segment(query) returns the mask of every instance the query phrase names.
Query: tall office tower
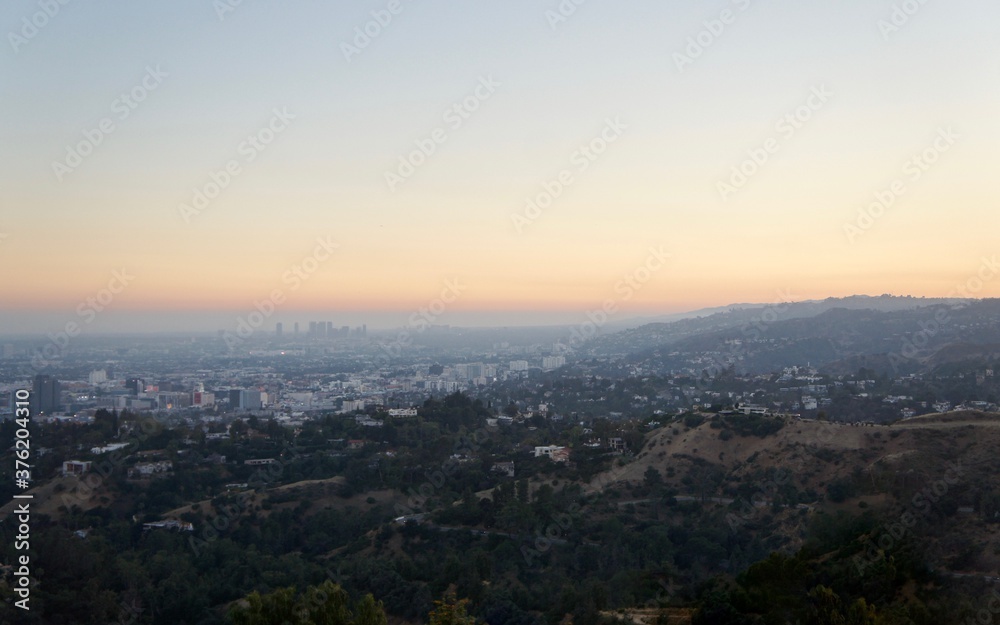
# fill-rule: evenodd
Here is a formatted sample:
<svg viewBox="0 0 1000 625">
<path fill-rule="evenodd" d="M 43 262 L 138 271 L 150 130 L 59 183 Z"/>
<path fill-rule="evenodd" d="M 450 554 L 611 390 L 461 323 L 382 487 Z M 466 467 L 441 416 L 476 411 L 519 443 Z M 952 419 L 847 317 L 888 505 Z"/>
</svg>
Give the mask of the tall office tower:
<svg viewBox="0 0 1000 625">
<path fill-rule="evenodd" d="M 298 322 L 294 322 L 294 334 L 297 335 L 299 334 L 299 324 Z"/>
<path fill-rule="evenodd" d="M 333 324 L 330 320 L 326 324 L 326 335 L 328 338 L 332 338 L 335 336 L 335 332 Z"/>
<path fill-rule="evenodd" d="M 261 410 L 267 394 L 260 391 L 247 390 L 242 393 L 241 397 L 242 401 L 240 408 L 246 410 Z"/>
<path fill-rule="evenodd" d="M 277 337 L 281 337 L 283 333 L 283 325 L 281 322 L 277 322 L 275 328 L 275 333 Z"/>
<path fill-rule="evenodd" d="M 266 400 L 266 394 L 259 391 L 240 389 L 234 389 L 229 391 L 229 397 L 230 409 L 235 410 L 260 410 Z"/>
<path fill-rule="evenodd" d="M 137 395 L 145 391 L 145 383 L 143 379 L 137 378 L 127 378 L 125 387 L 130 390 L 132 395 Z"/>
<path fill-rule="evenodd" d="M 51 376 L 44 374 L 39 374 L 34 378 L 33 387 L 30 403 L 33 413 L 37 414 L 42 413 L 48 414 L 57 410 L 60 404 L 60 382 Z"/>
</svg>

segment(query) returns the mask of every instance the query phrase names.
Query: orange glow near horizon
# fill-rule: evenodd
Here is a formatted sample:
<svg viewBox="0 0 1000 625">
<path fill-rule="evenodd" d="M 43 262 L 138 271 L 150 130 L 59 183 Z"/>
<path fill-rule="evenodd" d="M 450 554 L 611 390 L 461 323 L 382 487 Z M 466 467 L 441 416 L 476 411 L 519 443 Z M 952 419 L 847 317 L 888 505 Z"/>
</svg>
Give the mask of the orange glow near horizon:
<svg viewBox="0 0 1000 625">
<path fill-rule="evenodd" d="M 111 7 L 59 14 L 62 37 L 39 37 L 4 76 L 19 88 L 0 124 L 0 183 L 5 192 L 0 231 L 0 310 L 69 313 L 107 287 L 116 269 L 136 276 L 108 307 L 121 312 L 247 311 L 280 289 L 283 311 L 415 311 L 440 297 L 450 279 L 464 284 L 448 311 L 583 314 L 610 300 L 625 315 L 654 315 L 729 305 L 887 293 L 932 297 L 951 296 L 997 254 L 998 202 L 994 156 L 999 137 L 996 24 L 1000 5 L 985 2 L 973 12 L 931 8 L 887 43 L 875 27 L 886 11 L 859 0 L 838 4 L 758 3 L 693 65 L 680 71 L 670 59 L 708 17 L 699 3 L 646 3 L 640 20 L 611 2 L 589 7 L 553 33 L 536 4 L 514 0 L 501 6 L 456 3 L 424 8 L 422 29 L 401 21 L 353 62 L 314 51 L 330 45 L 330 24 L 349 26 L 336 2 L 240 10 L 239 23 L 204 21 L 202 5 L 187 11 L 147 3 L 128 15 L 134 36 L 92 47 L 92 25 L 127 18 Z M 142 79 L 145 63 L 161 63 L 168 76 L 126 119 L 116 115 L 110 102 Z M 107 115 L 116 126 L 69 174 L 57 175 L 53 168 Z M 983 280 L 972 297 L 1000 297 L 1000 276 Z M 245 151 L 248 135 L 271 133 L 265 149 Z M 280 133 L 269 129 L 276 108 L 290 114 Z M 457 118 L 444 113 L 471 100 L 476 110 Z M 170 32 L 197 32 L 190 45 L 180 45 Z M 498 85 L 484 100 L 476 89 L 487 80 Z M 787 115 L 809 114 L 788 133 Z M 259 46 L 284 37 L 303 46 Z M 898 189 L 884 206 L 871 207 L 893 187 Z M 70 49 L 81 62 L 63 63 Z"/>
</svg>

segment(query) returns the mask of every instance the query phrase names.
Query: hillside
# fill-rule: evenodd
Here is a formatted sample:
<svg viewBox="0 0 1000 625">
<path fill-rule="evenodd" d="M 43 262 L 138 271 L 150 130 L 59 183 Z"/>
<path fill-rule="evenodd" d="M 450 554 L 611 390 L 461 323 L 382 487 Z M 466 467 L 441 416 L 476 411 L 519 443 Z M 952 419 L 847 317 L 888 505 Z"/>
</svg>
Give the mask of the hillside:
<svg viewBox="0 0 1000 625">
<path fill-rule="evenodd" d="M 300 441 L 282 457 L 281 480 L 266 481 L 238 459 L 223 467 L 198 461 L 214 451 L 258 457 L 258 437 L 203 444 L 198 453 L 177 454 L 173 471 L 155 480 L 132 480 L 120 469 L 87 488 L 77 478 L 53 478 L 32 490 L 40 528 L 37 549 L 47 588 L 71 588 L 80 597 L 88 580 L 135 583 L 145 601 L 159 605 L 163 615 L 182 613 L 195 600 L 203 611 L 215 613 L 252 590 L 310 586 L 330 578 L 355 596 L 371 592 L 394 618 L 419 623 L 449 587 L 470 601 L 477 617 L 490 625 L 599 624 L 609 617 L 646 625 L 659 613 L 665 622 L 681 623 L 736 606 L 760 616 L 761 605 L 740 602 L 740 592 L 772 592 L 749 572 L 774 565 L 803 567 L 792 603 L 805 615 L 816 587 L 834 584 L 844 601 L 869 600 L 880 610 L 940 610 L 956 596 L 969 600 L 971 585 L 992 583 L 1000 570 L 1000 462 L 994 452 L 1000 442 L 1000 414 L 974 411 L 927 414 L 882 425 L 859 425 L 798 418 L 695 412 L 618 421 L 594 419 L 591 433 L 578 423 L 542 418 L 468 433 L 485 418 L 483 402 L 455 394 L 424 404 L 426 419 L 399 423 L 388 434 L 396 448 L 323 449 L 322 442 L 346 438 L 353 419 L 330 416 L 297 432 L 275 428 L 275 435 Z M 532 445 L 555 441 L 572 449 L 567 463 L 534 456 Z M 142 525 L 163 518 L 192 523 L 191 531 Z M 203 580 L 200 588 L 181 592 L 177 583 L 196 574 Z M 493 465 L 508 460 L 516 465 L 514 477 L 496 472 Z M 87 432 L 82 428 L 48 433 L 72 441 Z M 156 451 L 174 441 L 157 439 L 147 443 Z M 721 583 L 718 602 L 704 590 Z M 620 442 L 616 447 L 589 442 L 597 438 Z M 172 584 L 173 592 L 157 595 L 160 584 Z M 173 440 L 186 440 L 188 432 L 172 431 Z"/>
<path fill-rule="evenodd" d="M 813 517 L 841 510 L 859 512 L 867 508 L 894 516 L 909 511 L 918 517 L 915 530 L 927 540 L 936 568 L 1000 576 L 1000 527 L 993 519 L 1000 514 L 1000 461 L 995 452 L 1000 443 L 1000 415 L 967 411 L 916 417 L 885 426 L 860 426 L 789 419 L 779 431 L 764 437 L 734 434 L 729 427 L 743 417 L 705 417 L 705 421 L 693 428 L 678 422 L 652 432 L 633 461 L 600 474 L 587 485 L 590 492 L 614 492 L 647 482 L 650 471 L 658 471 L 666 485 L 676 493 L 735 511 L 771 510 L 788 523 L 785 529 L 789 546 L 799 545 L 796 535 Z M 773 504 L 797 508 L 799 513 L 780 512 Z"/>
</svg>

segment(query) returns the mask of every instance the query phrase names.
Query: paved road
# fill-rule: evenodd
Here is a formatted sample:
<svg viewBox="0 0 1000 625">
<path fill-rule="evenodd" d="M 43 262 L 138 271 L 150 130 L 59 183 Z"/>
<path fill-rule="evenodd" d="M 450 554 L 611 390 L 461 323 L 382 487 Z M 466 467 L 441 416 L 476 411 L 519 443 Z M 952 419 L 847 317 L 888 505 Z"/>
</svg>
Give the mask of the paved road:
<svg viewBox="0 0 1000 625">
<path fill-rule="evenodd" d="M 679 502 L 708 501 L 724 505 L 728 505 L 733 503 L 737 500 L 731 498 L 713 497 L 702 498 L 702 497 L 690 495 L 678 495 L 673 498 Z M 663 501 L 656 499 L 642 499 L 617 503 L 619 507 L 633 504 L 654 502 L 655 501 Z M 771 500 L 759 500 L 752 504 L 756 507 L 761 508 L 771 505 Z M 800 503 L 795 506 L 796 509 L 811 509 L 812 506 Z"/>
</svg>

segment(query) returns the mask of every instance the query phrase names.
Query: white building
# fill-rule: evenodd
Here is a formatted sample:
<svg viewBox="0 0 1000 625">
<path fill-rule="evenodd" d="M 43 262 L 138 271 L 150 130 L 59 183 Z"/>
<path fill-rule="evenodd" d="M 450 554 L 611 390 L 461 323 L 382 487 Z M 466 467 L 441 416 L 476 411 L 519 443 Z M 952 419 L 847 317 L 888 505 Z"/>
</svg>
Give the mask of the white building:
<svg viewBox="0 0 1000 625">
<path fill-rule="evenodd" d="M 518 372 L 527 371 L 529 367 L 528 361 L 524 360 L 518 360 L 514 361 L 510 361 L 509 366 L 510 371 L 514 372 Z"/>
<path fill-rule="evenodd" d="M 515 466 L 514 462 L 497 462 L 499 463 L 494 463 L 491 469 L 494 472 L 503 474 L 512 479 L 515 475 Z"/>
<path fill-rule="evenodd" d="M 566 364 L 566 360 L 564 356 L 550 356 L 542 358 L 542 368 L 546 370 L 550 370 L 558 368 Z"/>
<path fill-rule="evenodd" d="M 165 521 L 153 522 L 143 524 L 143 530 L 146 531 L 157 529 L 164 529 L 182 531 L 193 532 L 194 530 L 193 524 L 188 522 L 182 522 L 175 520 L 169 520 Z"/>
<path fill-rule="evenodd" d="M 365 400 L 344 400 L 341 409 L 340 413 L 347 413 L 352 412 L 358 410 L 364 410 L 365 406 Z"/>
<path fill-rule="evenodd" d="M 122 449 L 128 446 L 128 443 L 114 443 L 105 446 L 99 447 L 95 447 L 91 448 L 91 453 L 97 455 L 98 455 L 115 451 Z"/>
<path fill-rule="evenodd" d="M 567 448 L 560 446 L 550 445 L 548 446 L 536 446 L 534 449 L 534 457 L 546 456 L 551 457 L 555 453 Z"/>
<path fill-rule="evenodd" d="M 131 479 L 139 479 L 148 478 L 158 474 L 165 474 L 171 472 L 173 468 L 171 461 L 161 461 L 160 462 L 142 463 L 129 468 L 128 471 L 128 477 Z"/>
<path fill-rule="evenodd" d="M 285 398 L 297 404 L 303 405 L 308 408 L 312 406 L 314 395 L 312 392 L 290 392 L 285 395 Z"/>
<path fill-rule="evenodd" d="M 192 394 L 191 406 L 209 406 L 214 405 L 215 401 L 214 393 L 201 391 L 194 391 Z"/>
<path fill-rule="evenodd" d="M 535 457 L 546 456 L 553 462 L 568 462 L 570 458 L 570 451 L 568 448 L 561 446 L 544 446 L 544 447 L 535 447 Z"/>
<path fill-rule="evenodd" d="M 64 461 L 62 468 L 62 475 L 65 476 L 71 475 L 78 476 L 85 474 L 90 470 L 92 463 L 89 461 Z"/>
</svg>

